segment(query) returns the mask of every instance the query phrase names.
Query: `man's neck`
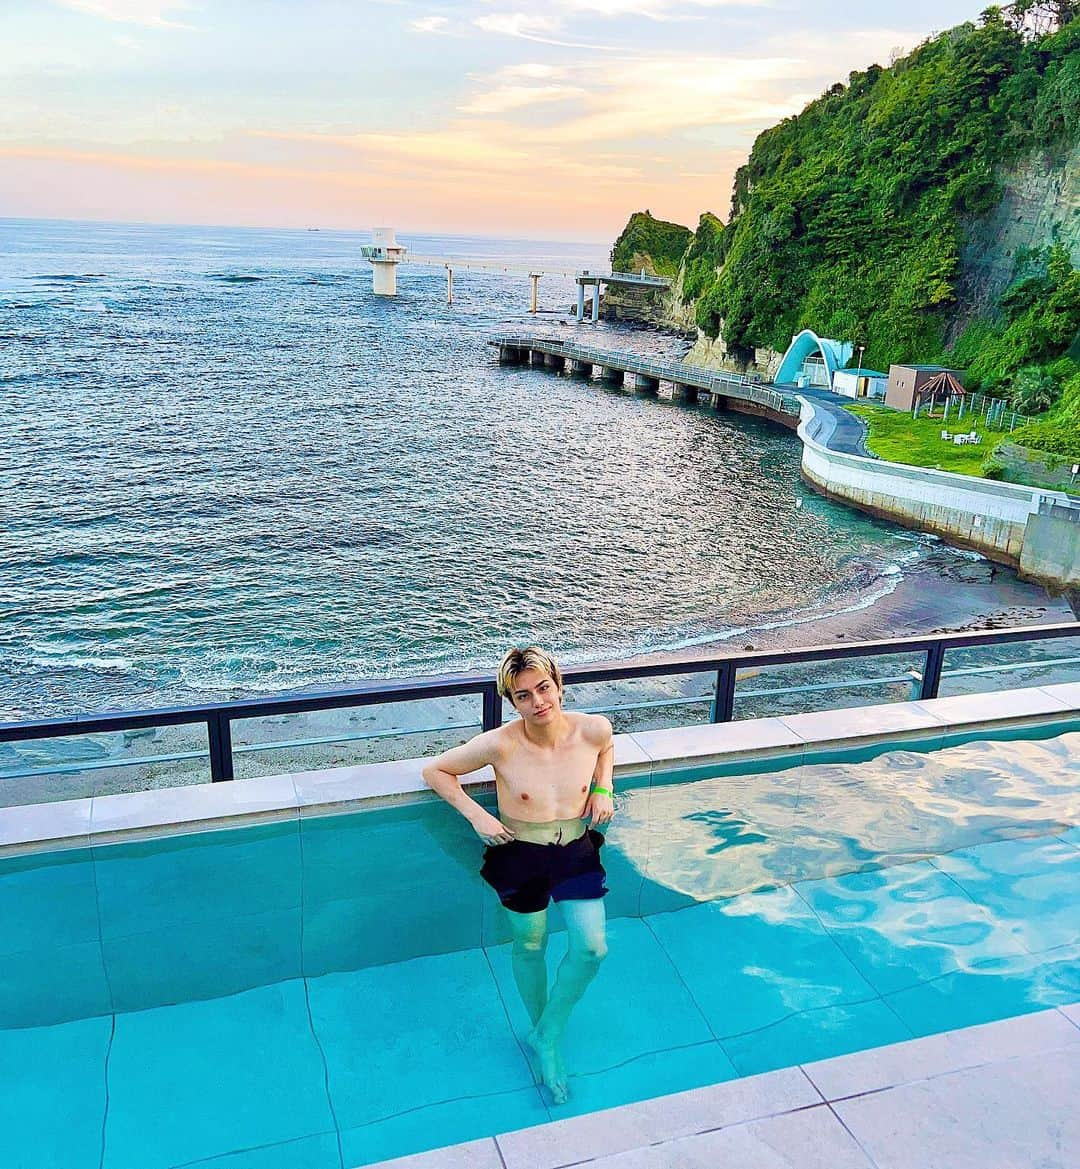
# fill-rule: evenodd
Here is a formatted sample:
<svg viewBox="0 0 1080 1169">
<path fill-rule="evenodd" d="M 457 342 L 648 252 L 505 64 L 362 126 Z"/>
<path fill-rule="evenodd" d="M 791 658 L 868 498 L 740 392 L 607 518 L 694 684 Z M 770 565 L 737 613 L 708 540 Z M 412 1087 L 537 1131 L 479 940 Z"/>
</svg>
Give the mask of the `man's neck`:
<svg viewBox="0 0 1080 1169">
<path fill-rule="evenodd" d="M 564 713 L 560 713 L 559 718 L 548 725 L 537 727 L 532 727 L 523 720 L 523 731 L 527 740 L 534 745 L 548 749 L 553 749 L 566 739 L 569 732 L 569 721 Z"/>
</svg>

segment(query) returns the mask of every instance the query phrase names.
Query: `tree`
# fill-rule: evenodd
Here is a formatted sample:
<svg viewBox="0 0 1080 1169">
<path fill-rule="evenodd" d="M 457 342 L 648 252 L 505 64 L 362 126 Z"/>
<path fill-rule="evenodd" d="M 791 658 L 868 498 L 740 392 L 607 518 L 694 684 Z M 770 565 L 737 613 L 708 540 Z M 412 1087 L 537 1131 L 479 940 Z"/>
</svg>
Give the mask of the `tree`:
<svg viewBox="0 0 1080 1169">
<path fill-rule="evenodd" d="M 1061 388 L 1051 374 L 1040 366 L 1027 366 L 1022 368 L 1014 375 L 1009 395 L 1010 403 L 1017 412 L 1027 415 L 1040 414 L 1050 409 L 1060 396 Z"/>
</svg>

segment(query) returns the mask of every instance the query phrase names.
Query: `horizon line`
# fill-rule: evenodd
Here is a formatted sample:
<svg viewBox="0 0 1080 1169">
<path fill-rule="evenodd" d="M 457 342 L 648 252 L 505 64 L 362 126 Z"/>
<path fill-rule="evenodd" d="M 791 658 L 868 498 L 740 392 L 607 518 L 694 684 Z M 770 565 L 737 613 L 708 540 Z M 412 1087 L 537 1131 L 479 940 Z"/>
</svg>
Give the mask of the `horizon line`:
<svg viewBox="0 0 1080 1169">
<path fill-rule="evenodd" d="M 298 233 L 320 232 L 350 235 L 361 235 L 372 232 L 376 226 L 388 226 L 380 224 L 364 228 L 327 227 L 317 224 L 303 227 L 253 224 L 229 224 L 220 222 L 122 219 L 87 217 L 80 218 L 49 216 L 16 216 L 0 214 L 0 223 L 21 223 L 90 224 L 124 227 L 195 228 L 221 230 L 293 232 Z M 605 237 L 587 237 L 563 235 L 541 236 L 522 235 L 493 232 L 484 234 L 430 229 L 402 228 L 392 224 L 395 234 L 467 239 L 486 239 L 507 242 L 567 243 L 612 246 L 614 241 Z"/>
</svg>

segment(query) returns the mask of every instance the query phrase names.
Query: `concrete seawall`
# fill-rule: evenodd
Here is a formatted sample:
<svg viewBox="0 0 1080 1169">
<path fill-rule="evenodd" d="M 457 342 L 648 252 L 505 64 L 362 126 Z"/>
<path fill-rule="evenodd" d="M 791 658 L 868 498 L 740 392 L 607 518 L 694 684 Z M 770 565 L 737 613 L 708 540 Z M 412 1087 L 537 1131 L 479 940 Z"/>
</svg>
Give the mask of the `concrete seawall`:
<svg viewBox="0 0 1080 1169">
<path fill-rule="evenodd" d="M 979 551 L 989 558 L 1018 569 L 1022 575 L 1066 592 L 1080 588 L 1080 504 L 1065 494 L 923 468 L 918 468 L 828 449 L 828 423 L 811 402 L 801 398 L 803 407 L 798 432 L 803 444 L 801 471 L 805 480 L 824 495 L 911 528 L 938 534 L 949 542 Z"/>
</svg>

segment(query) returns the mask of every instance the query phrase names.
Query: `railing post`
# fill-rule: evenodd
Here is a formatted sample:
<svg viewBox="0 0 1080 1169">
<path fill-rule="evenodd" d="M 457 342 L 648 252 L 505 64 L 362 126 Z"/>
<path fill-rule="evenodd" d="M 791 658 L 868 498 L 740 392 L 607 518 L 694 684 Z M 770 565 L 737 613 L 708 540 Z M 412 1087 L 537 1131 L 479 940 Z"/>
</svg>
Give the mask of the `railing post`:
<svg viewBox="0 0 1080 1169">
<path fill-rule="evenodd" d="M 734 663 L 727 662 L 717 670 L 716 687 L 711 712 L 711 722 L 716 723 L 732 721 L 734 705 L 735 679 L 735 670 Z"/>
<path fill-rule="evenodd" d="M 224 712 L 217 712 L 208 719 L 208 734 L 211 778 L 212 782 L 229 781 L 234 779 L 230 720 Z"/>
<path fill-rule="evenodd" d="M 482 729 L 486 731 L 495 729 L 502 724 L 502 700 L 494 682 L 485 685 L 482 695 L 483 700 L 482 719 Z"/>
<path fill-rule="evenodd" d="M 936 698 L 938 694 L 944 658 L 944 645 L 940 642 L 935 642 L 927 649 L 925 666 L 920 694 L 920 699 Z"/>
</svg>

